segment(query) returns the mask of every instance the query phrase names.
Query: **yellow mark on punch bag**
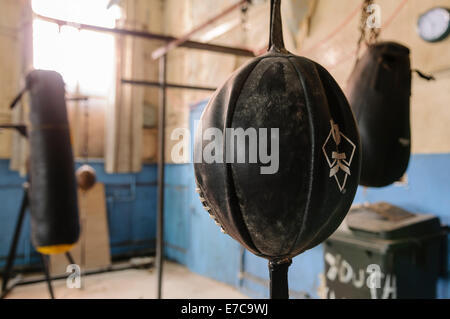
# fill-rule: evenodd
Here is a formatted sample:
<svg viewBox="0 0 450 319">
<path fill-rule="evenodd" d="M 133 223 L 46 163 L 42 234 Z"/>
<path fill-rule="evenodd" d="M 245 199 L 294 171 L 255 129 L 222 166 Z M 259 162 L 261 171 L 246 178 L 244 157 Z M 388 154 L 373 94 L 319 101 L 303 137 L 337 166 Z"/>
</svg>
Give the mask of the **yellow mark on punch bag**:
<svg viewBox="0 0 450 319">
<path fill-rule="evenodd" d="M 61 244 L 63 245 L 58 245 L 46 246 L 36 247 L 36 250 L 40 253 L 46 255 L 61 254 L 66 252 L 72 249 L 74 245 L 75 244 Z"/>
</svg>

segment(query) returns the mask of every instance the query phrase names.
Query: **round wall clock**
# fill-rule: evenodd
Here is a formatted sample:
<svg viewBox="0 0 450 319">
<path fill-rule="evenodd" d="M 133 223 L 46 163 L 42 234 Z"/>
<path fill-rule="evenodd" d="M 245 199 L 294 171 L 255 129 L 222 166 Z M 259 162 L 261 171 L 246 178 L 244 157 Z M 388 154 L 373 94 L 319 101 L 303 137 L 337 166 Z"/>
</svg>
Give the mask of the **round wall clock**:
<svg viewBox="0 0 450 319">
<path fill-rule="evenodd" d="M 450 33 L 450 9 L 442 7 L 436 7 L 429 10 L 420 16 L 418 20 L 418 32 L 420 37 L 424 40 L 428 42 L 437 42 L 442 40 L 446 38 Z"/>
</svg>

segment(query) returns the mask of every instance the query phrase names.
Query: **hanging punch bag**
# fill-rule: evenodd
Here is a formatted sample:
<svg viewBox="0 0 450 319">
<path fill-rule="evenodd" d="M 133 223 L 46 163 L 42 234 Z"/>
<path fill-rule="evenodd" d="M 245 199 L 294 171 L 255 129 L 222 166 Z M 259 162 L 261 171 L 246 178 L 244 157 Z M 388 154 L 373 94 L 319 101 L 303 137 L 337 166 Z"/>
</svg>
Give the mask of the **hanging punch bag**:
<svg viewBox="0 0 450 319">
<path fill-rule="evenodd" d="M 280 0 L 271 0 L 271 24 L 269 49 L 267 53 L 250 61 L 235 72 L 225 84 L 216 91 L 203 113 L 196 133 L 194 147 L 196 188 L 204 207 L 224 232 L 228 234 L 253 253 L 269 260 L 271 298 L 288 298 L 287 273 L 293 257 L 319 244 L 333 233 L 343 220 L 353 200 L 359 180 L 360 162 L 359 136 L 354 118 L 345 96 L 331 75 L 320 65 L 306 58 L 293 55 L 284 48 L 280 8 Z M 278 144 L 278 170 L 271 172 L 264 171 L 266 164 L 260 159 L 254 163 L 249 161 L 250 147 L 245 148 L 246 162 L 233 161 L 235 155 L 243 150 L 245 145 L 234 143 L 231 148 L 225 142 L 215 152 L 224 158 L 218 161 L 206 161 L 201 157 L 209 148 L 211 141 L 206 138 L 208 131 L 219 129 L 227 140 L 232 129 L 242 129 L 246 131 L 253 128 L 260 131 L 265 128 L 269 132 L 275 129 L 268 140 Z M 271 147 L 272 154 L 276 153 L 276 147 Z"/>
<path fill-rule="evenodd" d="M 58 73 L 51 71 L 36 70 L 29 73 L 26 79 L 26 86 L 30 95 L 30 120 L 31 126 L 29 130 L 30 154 L 30 188 L 29 192 L 32 241 L 38 252 L 45 254 L 54 254 L 63 253 L 71 249 L 78 239 L 80 230 L 78 212 L 76 183 L 74 169 L 74 162 L 71 145 L 69 126 L 66 107 L 64 81 Z"/>
<path fill-rule="evenodd" d="M 362 58 L 358 60 L 347 84 L 346 94 L 351 107 L 355 115 L 361 137 L 362 149 L 362 163 L 360 185 L 374 187 L 381 187 L 389 185 L 400 179 L 404 174 L 408 166 L 410 155 L 410 106 L 411 84 L 411 68 L 408 48 L 400 44 L 392 42 L 380 42 L 369 46 Z"/>
</svg>

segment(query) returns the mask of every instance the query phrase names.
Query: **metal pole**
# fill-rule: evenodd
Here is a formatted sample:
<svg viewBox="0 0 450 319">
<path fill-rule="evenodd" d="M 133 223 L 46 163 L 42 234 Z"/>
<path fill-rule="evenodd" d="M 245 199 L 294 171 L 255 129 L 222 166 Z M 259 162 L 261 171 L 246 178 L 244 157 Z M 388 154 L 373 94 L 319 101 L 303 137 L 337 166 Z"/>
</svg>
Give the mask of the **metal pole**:
<svg viewBox="0 0 450 319">
<path fill-rule="evenodd" d="M 51 279 L 49 268 L 49 256 L 47 255 L 40 254 L 43 265 L 44 272 L 48 288 L 50 296 L 51 299 L 55 299 Z"/>
<path fill-rule="evenodd" d="M 75 264 L 76 264 L 71 254 L 69 253 L 71 252 L 66 252 L 65 255 L 70 264 L 74 265 Z"/>
<path fill-rule="evenodd" d="M 8 255 L 7 261 L 3 275 L 2 290 L 2 298 L 5 297 L 7 289 L 8 282 L 13 268 L 14 261 L 16 256 L 16 252 L 19 239 L 27 207 L 28 207 L 28 181 L 23 186 L 24 191 L 20 209 L 12 241 L 10 247 Z"/>
<path fill-rule="evenodd" d="M 270 299 L 289 299 L 288 276 L 288 269 L 292 262 L 291 258 L 287 258 L 283 260 L 269 260 L 270 285 Z"/>
<path fill-rule="evenodd" d="M 189 85 L 170 83 L 166 83 L 165 86 L 168 89 L 185 89 L 189 90 L 210 91 L 215 91 L 218 89 L 214 87 L 208 87 Z M 156 87 L 161 88 L 161 83 L 159 82 L 142 80 L 138 80 L 122 79 L 121 82 L 122 84 L 137 85 L 143 86 Z"/>
<path fill-rule="evenodd" d="M 157 299 L 162 299 L 162 280 L 163 270 L 164 248 L 164 175 L 165 141 L 165 123 L 166 101 L 166 88 L 167 56 L 165 55 L 160 58 L 159 67 L 160 95 L 160 103 L 158 129 L 159 127 L 158 160 L 158 186 L 157 219 L 156 268 L 157 266 Z"/>
<path fill-rule="evenodd" d="M 0 130 L 3 129 L 14 129 L 18 131 L 23 137 L 27 138 L 28 136 L 27 130 L 27 126 L 23 124 L 4 124 L 0 125 Z"/>
<path fill-rule="evenodd" d="M 112 265 L 87 271 L 82 271 L 80 275 L 83 276 L 88 276 L 106 273 L 112 272 L 121 271 L 132 269 L 140 269 L 144 268 L 153 267 L 155 263 L 151 262 L 149 263 L 145 263 L 140 265 L 136 265 L 128 263 L 123 265 Z M 18 281 L 8 288 L 7 291 L 9 291 L 16 286 L 22 286 L 34 284 L 43 282 L 47 280 L 45 276 L 36 276 Z M 53 281 L 60 280 L 64 280 L 68 278 L 67 273 L 62 275 L 52 276 L 49 278 Z"/>
</svg>

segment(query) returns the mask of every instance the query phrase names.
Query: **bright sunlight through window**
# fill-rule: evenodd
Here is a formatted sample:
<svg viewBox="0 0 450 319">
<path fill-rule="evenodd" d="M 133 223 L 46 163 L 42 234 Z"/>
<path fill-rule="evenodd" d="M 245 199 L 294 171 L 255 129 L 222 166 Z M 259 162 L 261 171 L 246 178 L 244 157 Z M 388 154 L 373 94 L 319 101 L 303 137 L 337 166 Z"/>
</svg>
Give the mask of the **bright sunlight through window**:
<svg viewBox="0 0 450 319">
<path fill-rule="evenodd" d="M 35 69 L 55 70 L 63 76 L 68 92 L 75 92 L 77 85 L 80 93 L 88 95 L 109 96 L 114 83 L 115 49 L 114 37 L 108 34 L 78 29 L 74 27 L 62 26 L 61 28 L 56 24 L 42 20 L 36 17 L 33 23 L 33 63 Z M 119 18 L 120 10 L 117 6 L 108 7 L 110 0 L 32 0 L 32 7 L 34 12 L 39 15 L 78 23 L 89 24 L 111 28 L 115 27 L 115 21 Z"/>
</svg>

